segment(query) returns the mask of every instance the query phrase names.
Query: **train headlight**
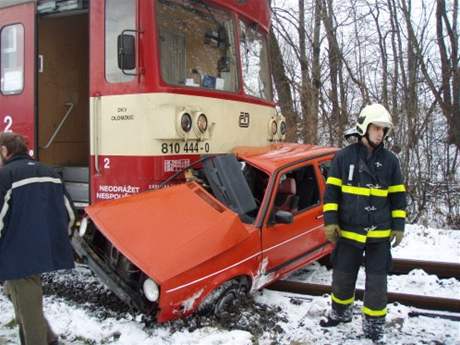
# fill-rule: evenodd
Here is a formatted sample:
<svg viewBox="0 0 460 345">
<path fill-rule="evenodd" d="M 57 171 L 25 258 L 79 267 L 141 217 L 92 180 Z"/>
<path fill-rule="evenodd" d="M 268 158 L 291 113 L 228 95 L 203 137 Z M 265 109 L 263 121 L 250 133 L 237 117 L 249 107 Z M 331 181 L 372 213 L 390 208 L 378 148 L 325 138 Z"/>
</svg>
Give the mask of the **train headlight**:
<svg viewBox="0 0 460 345">
<path fill-rule="evenodd" d="M 272 136 L 275 136 L 278 130 L 278 126 L 276 121 L 272 121 L 271 126 L 271 132 Z"/>
<path fill-rule="evenodd" d="M 268 129 L 267 127 L 268 133 L 268 140 L 271 141 L 275 140 L 275 136 L 278 130 L 278 126 L 277 122 L 275 118 L 271 118 L 268 123 Z"/>
<path fill-rule="evenodd" d="M 149 278 L 144 281 L 143 286 L 143 291 L 145 296 L 149 301 L 154 302 L 158 300 L 159 296 L 159 290 L 158 285 L 151 279 Z"/>
<path fill-rule="evenodd" d="M 201 133 L 207 132 L 206 131 L 208 127 L 208 122 L 207 118 L 205 114 L 201 113 L 197 118 L 197 127 Z"/>
<path fill-rule="evenodd" d="M 286 123 L 285 121 L 281 121 L 280 124 L 280 134 L 281 136 L 285 136 L 286 135 L 287 127 Z"/>
<path fill-rule="evenodd" d="M 180 121 L 181 127 L 184 132 L 187 133 L 192 129 L 192 118 L 190 114 L 186 112 L 182 114 Z"/>
</svg>

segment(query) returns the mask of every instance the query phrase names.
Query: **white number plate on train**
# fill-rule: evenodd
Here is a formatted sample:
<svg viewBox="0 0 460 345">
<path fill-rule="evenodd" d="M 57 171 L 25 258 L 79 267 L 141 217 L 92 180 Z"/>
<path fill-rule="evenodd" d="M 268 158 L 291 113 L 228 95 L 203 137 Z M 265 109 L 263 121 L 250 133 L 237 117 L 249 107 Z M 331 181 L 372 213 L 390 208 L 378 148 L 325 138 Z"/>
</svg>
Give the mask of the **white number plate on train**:
<svg viewBox="0 0 460 345">
<path fill-rule="evenodd" d="M 201 154 L 210 152 L 210 144 L 206 142 L 190 141 L 188 142 L 170 142 L 161 144 L 161 153 L 166 154 Z"/>
</svg>

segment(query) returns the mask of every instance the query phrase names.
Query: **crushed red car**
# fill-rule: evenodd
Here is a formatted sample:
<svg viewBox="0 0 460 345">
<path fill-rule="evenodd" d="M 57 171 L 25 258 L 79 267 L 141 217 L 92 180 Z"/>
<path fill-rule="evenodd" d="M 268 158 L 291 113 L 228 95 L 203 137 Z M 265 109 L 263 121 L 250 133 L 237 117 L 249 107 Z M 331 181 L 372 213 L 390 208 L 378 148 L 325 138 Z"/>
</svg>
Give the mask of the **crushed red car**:
<svg viewBox="0 0 460 345">
<path fill-rule="evenodd" d="M 97 203 L 86 208 L 87 217 L 82 224 L 79 235 L 74 235 L 73 244 L 76 251 L 99 277 L 125 302 L 146 313 L 155 314 L 157 321 L 162 322 L 185 316 L 197 311 L 222 315 L 242 294 L 257 290 L 297 269 L 330 253 L 333 247 L 326 239 L 323 232 L 322 198 L 327 170 L 336 149 L 302 144 L 274 144 L 263 148 L 236 148 L 232 154 L 205 157 L 181 174 L 185 179 L 184 183 L 119 199 Z"/>
</svg>

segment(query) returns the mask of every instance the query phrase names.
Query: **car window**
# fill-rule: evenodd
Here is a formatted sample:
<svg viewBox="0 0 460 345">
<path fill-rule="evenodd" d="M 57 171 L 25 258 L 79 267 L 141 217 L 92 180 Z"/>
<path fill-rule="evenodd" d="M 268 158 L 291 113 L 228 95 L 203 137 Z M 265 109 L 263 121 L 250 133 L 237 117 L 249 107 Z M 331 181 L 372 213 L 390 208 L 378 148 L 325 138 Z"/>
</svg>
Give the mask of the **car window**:
<svg viewBox="0 0 460 345">
<path fill-rule="evenodd" d="M 320 163 L 320 170 L 322 175 L 324 179 L 324 183 L 327 180 L 328 174 L 329 169 L 331 165 L 331 160 L 329 160 Z"/>
<path fill-rule="evenodd" d="M 242 162 L 242 168 L 243 174 L 253 195 L 257 208 L 248 215 L 254 219 L 257 215 L 268 185 L 269 177 L 266 173 L 259 169 L 244 162 Z"/>
<path fill-rule="evenodd" d="M 277 192 L 275 199 L 274 204 L 276 210 L 280 210 L 287 211 L 295 213 L 297 211 L 299 198 L 296 194 L 297 190 L 297 184 L 295 179 L 291 173 L 287 174 L 283 174 L 279 181 Z"/>
<path fill-rule="evenodd" d="M 294 213 L 300 212 L 320 203 L 320 199 L 318 181 L 315 172 L 314 166 L 309 165 L 294 170 L 281 176 L 275 200 L 275 208 Z"/>
</svg>

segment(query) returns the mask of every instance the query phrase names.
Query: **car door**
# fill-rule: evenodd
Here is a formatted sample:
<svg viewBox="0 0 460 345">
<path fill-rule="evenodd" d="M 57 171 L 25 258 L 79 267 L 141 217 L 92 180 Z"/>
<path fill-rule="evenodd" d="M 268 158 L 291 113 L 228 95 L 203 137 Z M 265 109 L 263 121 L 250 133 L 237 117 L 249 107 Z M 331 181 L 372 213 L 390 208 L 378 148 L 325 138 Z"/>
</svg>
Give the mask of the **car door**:
<svg viewBox="0 0 460 345">
<path fill-rule="evenodd" d="M 281 274 L 291 270 L 319 257 L 321 253 L 328 246 L 323 231 L 323 220 L 321 196 L 321 174 L 316 162 L 311 161 L 280 172 L 275 183 L 275 188 L 270 205 L 267 222 L 262 231 L 262 242 L 264 259 L 268 261 L 266 270 L 267 274 L 274 272 Z M 276 220 L 278 211 L 283 211 L 278 215 L 286 216 L 286 212 L 291 213 L 293 218 L 292 223 L 283 223 L 283 216 Z"/>
<path fill-rule="evenodd" d="M 35 121 L 35 88 L 36 66 L 35 54 L 36 50 L 35 35 L 36 30 L 35 3 L 31 1 L 17 5 L 4 7 L 0 3 L 0 130 L 5 131 L 15 131 L 25 136 L 34 154 L 36 145 L 34 125 Z"/>
</svg>

